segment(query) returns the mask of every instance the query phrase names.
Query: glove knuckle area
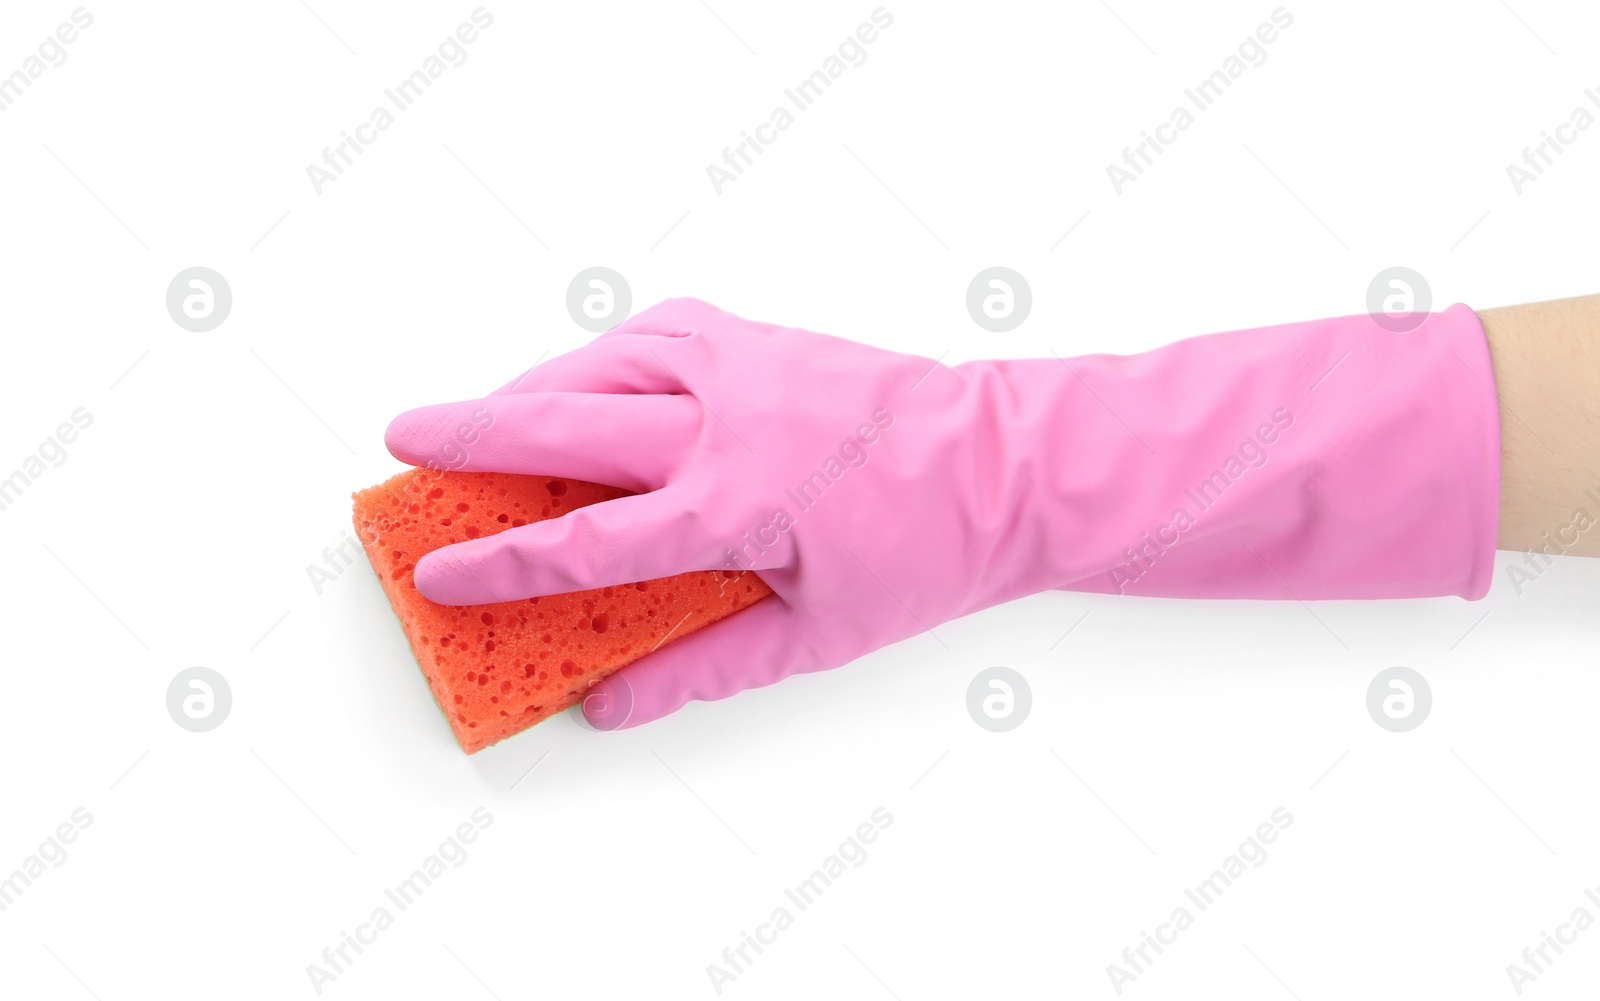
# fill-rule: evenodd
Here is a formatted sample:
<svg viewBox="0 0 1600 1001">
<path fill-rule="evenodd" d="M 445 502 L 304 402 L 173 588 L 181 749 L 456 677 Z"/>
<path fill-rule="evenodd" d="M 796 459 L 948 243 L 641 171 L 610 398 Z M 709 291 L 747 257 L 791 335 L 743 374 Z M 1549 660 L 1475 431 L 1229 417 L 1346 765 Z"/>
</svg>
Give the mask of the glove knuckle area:
<svg viewBox="0 0 1600 1001">
<path fill-rule="evenodd" d="M 659 337 L 685 337 L 708 330 L 728 315 L 706 301 L 690 297 L 679 297 L 664 300 L 642 311 L 614 330 L 612 334 L 624 332 Z"/>
</svg>

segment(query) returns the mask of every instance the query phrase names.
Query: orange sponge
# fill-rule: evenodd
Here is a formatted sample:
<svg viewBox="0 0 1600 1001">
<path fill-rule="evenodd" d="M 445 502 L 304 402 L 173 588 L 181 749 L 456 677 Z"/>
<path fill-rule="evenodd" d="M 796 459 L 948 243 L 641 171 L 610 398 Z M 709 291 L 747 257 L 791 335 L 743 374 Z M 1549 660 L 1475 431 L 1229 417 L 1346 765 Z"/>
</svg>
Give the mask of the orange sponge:
<svg viewBox="0 0 1600 1001">
<path fill-rule="evenodd" d="M 463 750 L 471 754 L 578 702 L 589 687 L 631 661 L 756 602 L 772 592 L 755 574 L 741 571 L 704 571 L 613 587 L 487 605 L 445 606 L 422 598 L 412 579 L 417 559 L 436 548 L 554 517 L 587 505 L 626 495 L 628 491 L 575 480 L 504 474 L 413 469 L 354 495 L 354 526 L 435 697 Z"/>
</svg>

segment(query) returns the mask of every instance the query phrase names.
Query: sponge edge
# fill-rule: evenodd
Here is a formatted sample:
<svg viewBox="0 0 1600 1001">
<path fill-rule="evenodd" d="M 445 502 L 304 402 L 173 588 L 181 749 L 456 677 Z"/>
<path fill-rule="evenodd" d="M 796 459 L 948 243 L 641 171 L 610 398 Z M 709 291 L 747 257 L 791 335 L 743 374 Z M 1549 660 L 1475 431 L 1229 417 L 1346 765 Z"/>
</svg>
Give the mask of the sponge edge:
<svg viewBox="0 0 1600 1001">
<path fill-rule="evenodd" d="M 616 488 L 569 479 L 492 473 L 413 469 L 354 495 L 354 526 L 419 664 L 463 751 L 471 754 L 577 703 L 587 689 L 628 663 L 762 599 L 772 592 L 760 578 L 747 571 L 705 571 L 600 589 L 486 605 L 448 606 L 430 602 L 417 591 L 412 575 L 418 558 L 435 549 L 543 520 L 629 493 Z"/>
</svg>

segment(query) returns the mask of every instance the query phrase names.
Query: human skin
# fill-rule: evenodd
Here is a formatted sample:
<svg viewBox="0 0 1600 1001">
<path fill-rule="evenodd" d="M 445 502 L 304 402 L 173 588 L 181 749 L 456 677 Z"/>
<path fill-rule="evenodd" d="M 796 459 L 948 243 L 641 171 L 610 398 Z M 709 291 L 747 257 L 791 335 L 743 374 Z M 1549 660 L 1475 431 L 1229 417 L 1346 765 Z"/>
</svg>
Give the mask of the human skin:
<svg viewBox="0 0 1600 1001">
<path fill-rule="evenodd" d="M 1502 469 L 1497 545 L 1498 549 L 1600 557 L 1600 294 L 1477 311 L 1487 336 L 1501 416 Z"/>
</svg>

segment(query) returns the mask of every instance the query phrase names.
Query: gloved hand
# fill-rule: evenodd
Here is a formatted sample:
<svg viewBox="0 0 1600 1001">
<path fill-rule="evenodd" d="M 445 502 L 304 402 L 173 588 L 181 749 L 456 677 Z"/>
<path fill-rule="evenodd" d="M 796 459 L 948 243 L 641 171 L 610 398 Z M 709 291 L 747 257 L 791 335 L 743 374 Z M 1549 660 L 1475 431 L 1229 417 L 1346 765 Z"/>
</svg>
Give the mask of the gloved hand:
<svg viewBox="0 0 1600 1001">
<path fill-rule="evenodd" d="M 432 465 L 460 425 L 482 428 L 453 468 L 564 476 L 614 484 L 640 493 L 437 551 L 418 561 L 414 579 L 423 596 L 447 604 L 487 603 L 633 582 L 692 570 L 743 569 L 758 572 L 776 595 L 628 665 L 590 693 L 583 711 L 602 730 L 652 721 L 694 699 L 715 700 L 798 673 L 827 669 L 995 603 L 1051 588 L 1149 595 L 1312 599 L 1484 594 L 1492 572 L 1499 478 L 1498 416 L 1486 343 L 1475 315 L 1463 305 L 1430 316 L 1415 330 L 1394 334 L 1361 316 L 1192 338 L 1140 356 L 974 362 L 953 367 L 807 331 L 750 322 L 689 298 L 648 309 L 583 348 L 541 364 L 486 399 L 411 410 L 391 423 L 386 443 L 398 459 Z"/>
</svg>

